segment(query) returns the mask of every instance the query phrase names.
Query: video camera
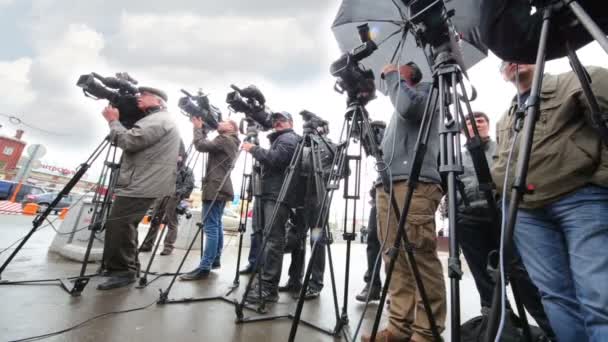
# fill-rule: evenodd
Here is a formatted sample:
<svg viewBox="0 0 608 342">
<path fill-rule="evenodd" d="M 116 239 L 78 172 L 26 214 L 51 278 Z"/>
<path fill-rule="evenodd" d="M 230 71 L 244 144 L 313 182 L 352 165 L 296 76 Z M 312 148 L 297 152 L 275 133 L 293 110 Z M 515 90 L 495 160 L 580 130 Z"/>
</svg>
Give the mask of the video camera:
<svg viewBox="0 0 608 342">
<path fill-rule="evenodd" d="M 337 60 L 332 63 L 330 67 L 330 72 L 333 76 L 338 78 L 335 84 L 334 89 L 341 94 L 346 92 L 350 100 L 358 100 L 364 105 L 375 98 L 375 90 L 374 75 L 373 71 L 364 69 L 360 61 L 368 57 L 378 48 L 375 42 L 371 38 L 368 24 L 365 24 L 357 26 L 360 39 L 362 44 L 356 47 L 350 52 L 345 53 Z"/>
<path fill-rule="evenodd" d="M 210 104 L 208 95 L 199 90 L 197 95 L 193 95 L 181 88 L 181 92 L 186 95 L 178 100 L 178 106 L 182 111 L 183 114 L 189 117 L 197 117 L 202 119 L 204 123 L 204 127 L 209 130 L 216 130 L 220 121 L 222 120 L 222 115 L 220 109 Z"/>
<path fill-rule="evenodd" d="M 457 42 L 460 37 L 450 19 L 455 15 L 455 9 L 447 10 L 443 0 L 403 0 L 404 4 L 409 7 L 410 13 L 410 22 L 412 26 L 414 35 L 420 46 L 430 45 L 433 57 L 436 58 L 443 52 L 447 52 L 444 58 L 455 59 L 462 68 L 466 70 Z"/>
<path fill-rule="evenodd" d="M 304 121 L 303 129 L 305 133 L 311 131 L 317 131 L 320 135 L 324 136 L 329 133 L 329 123 L 325 120 L 313 113 L 307 110 L 302 110 L 299 114 L 301 115 Z"/>
<path fill-rule="evenodd" d="M 111 105 L 119 110 L 120 114 L 119 121 L 128 129 L 133 127 L 136 122 L 145 116 L 145 113 L 140 110 L 137 105 L 137 95 L 139 91 L 136 85 L 138 82 L 125 72 L 121 73 L 117 73 L 115 77 L 104 77 L 94 72 L 89 74 L 81 75 L 75 85 L 82 88 L 85 96 L 98 100 L 105 99 L 109 101 Z"/>
<path fill-rule="evenodd" d="M 189 208 L 189 204 L 185 200 L 181 200 L 176 207 L 176 214 L 180 216 L 184 215 L 188 221 L 192 216 L 192 214 Z"/>
<path fill-rule="evenodd" d="M 256 86 L 252 85 L 245 88 L 241 89 L 234 85 L 230 85 L 234 91 L 228 93 L 226 100 L 229 106 L 229 109 L 235 112 L 243 113 L 251 122 L 255 122 L 261 130 L 268 130 L 272 128 L 271 114 L 266 110 L 265 103 L 265 98 L 261 91 Z"/>
</svg>

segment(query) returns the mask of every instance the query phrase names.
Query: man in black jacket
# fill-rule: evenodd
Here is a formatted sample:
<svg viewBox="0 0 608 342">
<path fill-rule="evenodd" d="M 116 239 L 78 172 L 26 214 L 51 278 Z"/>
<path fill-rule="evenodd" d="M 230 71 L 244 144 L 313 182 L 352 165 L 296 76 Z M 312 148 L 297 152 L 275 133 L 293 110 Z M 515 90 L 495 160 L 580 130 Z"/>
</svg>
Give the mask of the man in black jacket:
<svg viewBox="0 0 608 342">
<path fill-rule="evenodd" d="M 270 149 L 265 149 L 250 143 L 243 143 L 242 149 L 250 153 L 261 165 L 261 206 L 261 210 L 254 211 L 254 215 L 261 215 L 261 218 L 257 218 L 262 224 L 258 225 L 256 233 L 262 235 L 264 230 L 268 230 L 268 241 L 260 262 L 263 266 L 258 285 L 262 287 L 261 294 L 263 298 L 259 297 L 260 291 L 254 289 L 249 293 L 248 301 L 265 301 L 274 302 L 278 301 L 278 284 L 281 276 L 284 246 L 285 242 L 285 225 L 289 217 L 290 209 L 288 202 L 289 198 L 282 202 L 277 201 L 284 179 L 285 172 L 290 163 L 300 138 L 293 130 L 293 120 L 291 114 L 284 112 L 272 113 L 272 124 L 274 131 L 268 137 L 271 143 Z M 272 227 L 267 227 L 271 220 L 274 209 L 278 203 L 277 212 Z"/>
<path fill-rule="evenodd" d="M 178 217 L 176 209 L 178 204 L 183 200 L 189 198 L 194 186 L 194 177 L 191 169 L 184 164 L 185 155 L 185 151 L 180 151 L 180 155 L 178 156 L 177 169 L 176 190 L 174 195 L 169 197 L 164 208 L 164 216 L 168 230 L 164 240 L 164 247 L 160 254 L 163 255 L 170 255 L 174 248 L 174 244 L 177 238 L 178 228 Z M 152 250 L 155 241 L 160 227 L 161 221 L 151 223 L 150 230 L 140 248 L 140 252 L 148 252 Z M 153 206 L 156 207 L 161 204 L 164 198 L 158 198 Z M 163 208 L 159 208 L 161 211 Z"/>
</svg>

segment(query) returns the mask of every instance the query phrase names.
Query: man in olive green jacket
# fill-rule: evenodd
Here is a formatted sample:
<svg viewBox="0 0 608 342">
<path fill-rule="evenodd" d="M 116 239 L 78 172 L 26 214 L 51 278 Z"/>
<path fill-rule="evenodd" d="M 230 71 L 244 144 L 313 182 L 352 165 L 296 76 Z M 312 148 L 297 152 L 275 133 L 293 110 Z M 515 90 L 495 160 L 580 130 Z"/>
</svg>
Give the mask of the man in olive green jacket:
<svg viewBox="0 0 608 342">
<path fill-rule="evenodd" d="M 515 244 L 534 283 L 539 288 L 547 315 L 559 341 L 608 341 L 608 253 L 603 252 L 608 244 L 608 149 L 589 121 L 590 111 L 576 75 L 572 72 L 558 75 L 545 75 L 540 96 L 540 110 L 534 133 L 527 179 L 528 187 L 535 191 L 525 195 L 519 207 L 514 235 Z M 507 168 L 507 159 L 514 137 L 517 103 L 514 103 L 497 125 L 497 155 L 492 169 L 493 177 L 499 191 L 509 193 L 513 183 L 517 161 L 511 161 L 508 172 L 507 188 L 503 189 Z M 503 77 L 517 87 L 521 105 L 529 97 L 535 65 L 517 65 L 505 62 L 500 66 Z M 587 70 L 592 81 L 592 89 L 603 112 L 608 112 L 608 70 L 589 66 Z M 513 155 L 517 157 L 522 139 L 518 137 Z"/>
<path fill-rule="evenodd" d="M 166 108 L 167 95 L 159 89 L 140 86 L 140 93 L 137 99 L 138 108 L 146 114 L 131 129 L 127 129 L 119 122 L 119 109 L 109 106 L 104 109 L 103 115 L 110 125 L 110 137 L 122 151 L 121 165 L 115 189 L 115 198 L 105 228 L 104 252 L 103 259 L 105 269 L 110 278 L 98 286 L 98 290 L 107 290 L 126 286 L 134 282 L 139 267 L 137 226 L 156 198 L 172 195 L 175 191 L 178 151 L 181 140 L 176 126 Z"/>
</svg>

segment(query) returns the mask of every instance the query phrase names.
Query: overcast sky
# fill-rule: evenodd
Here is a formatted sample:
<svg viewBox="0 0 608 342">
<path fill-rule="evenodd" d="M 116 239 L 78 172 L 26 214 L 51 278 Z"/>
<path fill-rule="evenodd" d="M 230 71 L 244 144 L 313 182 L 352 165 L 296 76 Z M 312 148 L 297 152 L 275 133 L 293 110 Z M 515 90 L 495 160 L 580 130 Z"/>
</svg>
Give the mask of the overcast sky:
<svg viewBox="0 0 608 342">
<path fill-rule="evenodd" d="M 303 109 L 311 110 L 329 120 L 334 139 L 340 133 L 346 98 L 332 90 L 334 81 L 328 71 L 330 63 L 340 55 L 330 27 L 340 1 L 316 0 L 298 1 L 254 0 L 176 0 L 172 1 L 144 0 L 117 1 L 111 0 L 0 0 L 0 36 L 3 44 L 0 54 L 0 113 L 14 115 L 29 125 L 39 128 L 21 127 L 0 116 L 0 134 L 13 135 L 16 128 L 24 128 L 26 132 L 23 139 L 29 143 L 43 143 L 47 148 L 46 162 L 63 167 L 74 167 L 83 161 L 108 132 L 107 124 L 100 113 L 105 103 L 86 98 L 75 84 L 79 75 L 94 71 L 106 75 L 126 70 L 142 84 L 163 88 L 169 95 L 169 105 L 186 143 L 191 141 L 191 125 L 176 107 L 180 87 L 194 91 L 199 88 L 210 94 L 211 102 L 228 114 L 224 101 L 231 83 L 243 86 L 254 83 L 265 93 L 269 106 L 274 110 L 286 110 L 294 114 Z M 499 77 L 497 58 L 491 55 L 470 70 L 470 77 L 478 92 L 478 98 L 473 104 L 473 109 L 487 112 L 494 124 L 514 94 L 514 89 Z M 581 49 L 580 54 L 583 64 L 608 66 L 608 59 L 596 44 Z M 379 94 L 379 98 L 367 105 L 372 118 L 388 121 L 392 110 L 388 99 Z M 567 61 L 550 61 L 546 71 L 559 72 L 568 70 Z M 301 122 L 298 117 L 295 130 L 300 131 Z"/>
</svg>

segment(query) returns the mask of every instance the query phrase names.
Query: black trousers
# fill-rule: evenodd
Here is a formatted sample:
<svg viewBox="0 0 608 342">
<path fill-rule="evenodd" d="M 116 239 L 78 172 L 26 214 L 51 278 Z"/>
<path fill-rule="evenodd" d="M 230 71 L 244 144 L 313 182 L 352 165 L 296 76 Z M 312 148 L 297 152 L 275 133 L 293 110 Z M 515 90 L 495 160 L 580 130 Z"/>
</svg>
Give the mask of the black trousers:
<svg viewBox="0 0 608 342">
<path fill-rule="evenodd" d="M 289 269 L 289 283 L 302 283 L 304 277 L 306 254 L 306 236 L 308 232 L 308 227 L 314 226 L 315 222 L 309 222 L 317 218 L 313 212 L 304 208 L 297 208 L 294 216 L 296 229 L 300 239 L 297 247 L 292 250 L 291 255 L 292 259 Z M 310 262 L 312 268 L 312 272 L 309 286 L 311 289 L 320 291 L 324 285 L 323 281 L 325 268 L 326 244 L 326 239 L 323 234 L 311 233 L 310 242 L 311 249 L 315 240 L 318 240 L 316 249 L 317 249 L 315 256 Z"/>
<path fill-rule="evenodd" d="M 163 216 L 166 221 L 166 226 L 167 232 L 164 239 L 164 249 L 173 249 L 177 237 L 179 221 L 177 216 L 176 208 L 180 200 L 174 194 L 166 200 L 164 208 L 157 208 L 162 211 L 159 218 L 162 220 Z M 157 222 L 152 222 L 152 223 L 141 247 L 151 248 L 154 247 L 161 223 L 160 220 Z M 160 205 L 163 201 L 164 197 L 163 197 L 156 200 L 154 204 L 155 210 L 156 211 L 156 207 Z"/>
<path fill-rule="evenodd" d="M 376 286 L 381 287 L 380 275 L 380 271 L 382 263 L 382 256 L 379 257 L 378 264 L 372 279 L 372 273 L 374 269 L 374 264 L 381 249 L 381 243 L 378 238 L 377 227 L 377 213 L 376 206 L 372 205 L 369 216 L 367 236 L 366 255 L 367 253 L 367 269 L 364 276 L 364 281 L 367 283 L 372 282 L 371 286 Z"/>
<path fill-rule="evenodd" d="M 139 268 L 138 251 L 138 226 L 155 199 L 153 198 L 138 198 L 117 196 L 112 205 L 108 219 L 105 225 L 105 234 L 103 260 L 106 270 L 113 273 L 128 273 L 134 275 Z"/>
<path fill-rule="evenodd" d="M 464 214 L 460 212 L 457 216 L 457 224 L 459 243 L 472 274 L 479 293 L 482 307 L 491 307 L 492 299 L 494 288 L 494 282 L 488 271 L 488 256 L 491 252 L 499 249 L 499 226 L 487 219 L 487 212 L 482 209 Z M 516 250 L 515 250 L 509 278 L 511 284 L 517 288 L 519 297 L 526 309 L 539 325 L 549 338 L 553 339 L 554 335 L 541 302 L 539 291 L 532 282 Z"/>
<path fill-rule="evenodd" d="M 262 215 L 261 219 L 262 227 L 264 227 L 264 233 L 267 237 L 266 247 L 263 252 L 262 260 L 257 260 L 261 265 L 261 270 L 260 277 L 262 285 L 272 290 L 276 290 L 280 280 L 282 269 L 285 240 L 286 225 L 290 212 L 290 208 L 284 204 L 280 204 L 277 208 L 277 213 L 271 226 L 269 226 L 275 206 L 278 203 L 272 199 L 263 199 L 261 205 L 261 211 Z"/>
</svg>

